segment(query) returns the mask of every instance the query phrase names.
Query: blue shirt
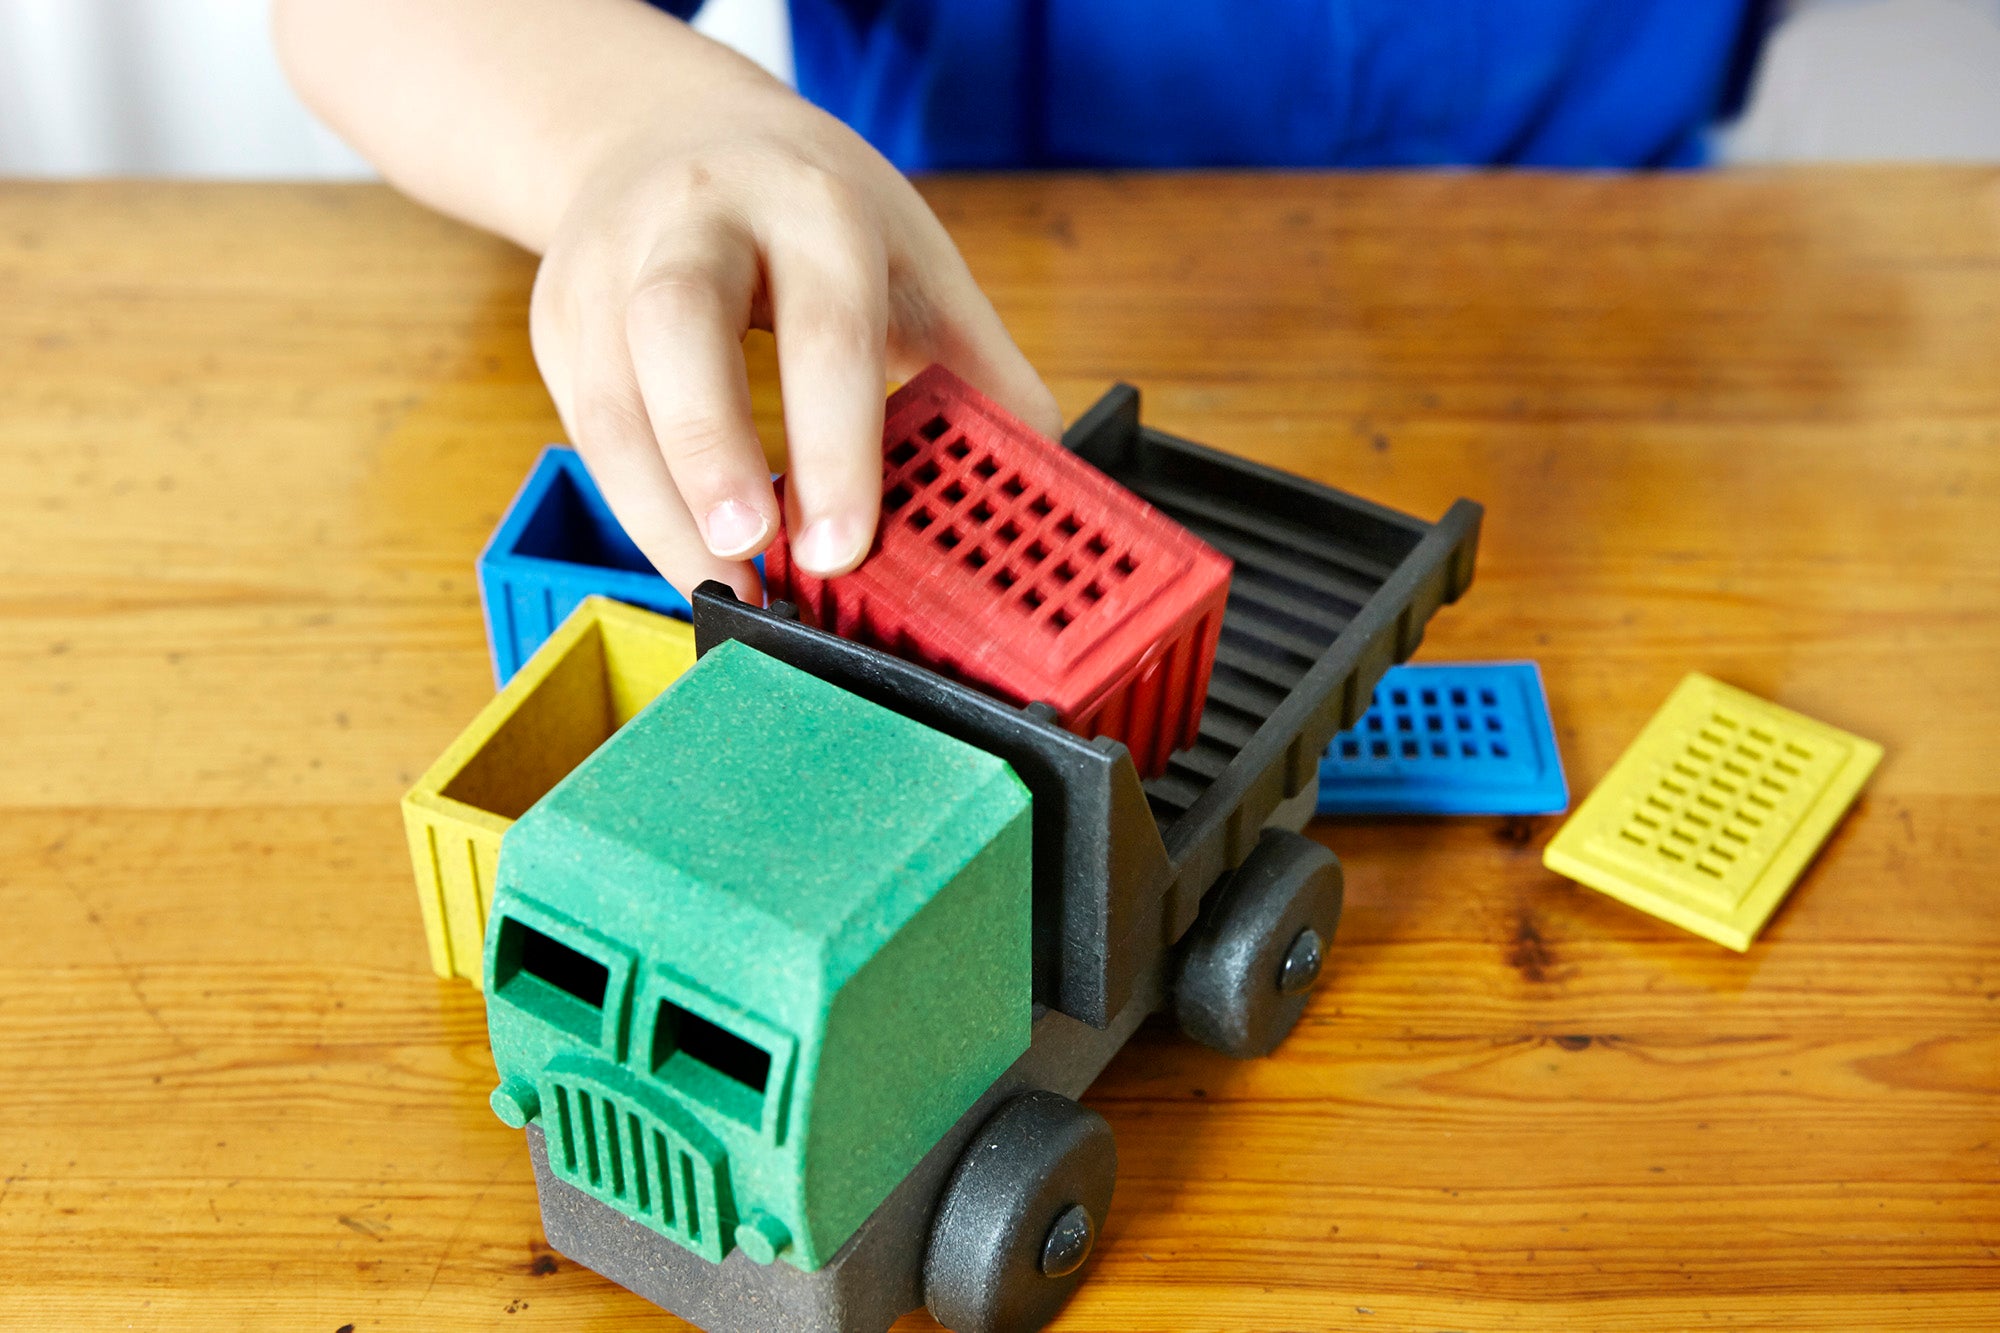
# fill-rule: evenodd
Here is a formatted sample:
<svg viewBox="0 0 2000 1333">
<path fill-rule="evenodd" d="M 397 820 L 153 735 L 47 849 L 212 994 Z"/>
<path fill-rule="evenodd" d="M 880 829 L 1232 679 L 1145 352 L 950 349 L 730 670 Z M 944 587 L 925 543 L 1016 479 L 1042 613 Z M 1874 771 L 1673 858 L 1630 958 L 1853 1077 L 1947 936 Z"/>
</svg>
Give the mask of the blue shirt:
<svg viewBox="0 0 2000 1333">
<path fill-rule="evenodd" d="M 799 92 L 856 129 L 900 168 L 1525 165 L 1557 167 L 1690 166 L 1702 159 L 1704 131 L 1727 100 L 1760 28 L 1758 0 L 789 0 Z M 663 7 L 688 16 L 701 0 L 662 0 Z"/>
</svg>

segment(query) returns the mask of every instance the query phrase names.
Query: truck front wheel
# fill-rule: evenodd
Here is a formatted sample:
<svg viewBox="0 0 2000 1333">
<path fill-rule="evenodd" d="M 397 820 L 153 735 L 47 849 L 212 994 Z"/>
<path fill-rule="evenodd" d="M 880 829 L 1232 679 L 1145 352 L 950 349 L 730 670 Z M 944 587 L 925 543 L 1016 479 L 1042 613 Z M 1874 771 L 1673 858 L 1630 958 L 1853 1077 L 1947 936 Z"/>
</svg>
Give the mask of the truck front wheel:
<svg viewBox="0 0 2000 1333">
<path fill-rule="evenodd" d="M 1266 829 L 1246 861 L 1213 891 L 1183 943 L 1174 986 L 1174 1012 L 1185 1035 L 1237 1059 L 1268 1055 L 1285 1039 L 1300 1018 L 1340 919 L 1344 881 L 1338 860 L 1318 842 L 1284 829 Z"/>
<path fill-rule="evenodd" d="M 965 1149 L 939 1203 L 926 1253 L 923 1276 L 926 1304 L 935 1318 L 954 1333 L 1030 1333 L 1043 1327 L 1082 1282 L 1085 1264 L 1108 1209 L 1116 1173 L 1116 1152 L 1111 1129 L 1103 1117 L 1058 1094 L 1036 1089 L 1007 1100 L 983 1125 Z"/>
</svg>

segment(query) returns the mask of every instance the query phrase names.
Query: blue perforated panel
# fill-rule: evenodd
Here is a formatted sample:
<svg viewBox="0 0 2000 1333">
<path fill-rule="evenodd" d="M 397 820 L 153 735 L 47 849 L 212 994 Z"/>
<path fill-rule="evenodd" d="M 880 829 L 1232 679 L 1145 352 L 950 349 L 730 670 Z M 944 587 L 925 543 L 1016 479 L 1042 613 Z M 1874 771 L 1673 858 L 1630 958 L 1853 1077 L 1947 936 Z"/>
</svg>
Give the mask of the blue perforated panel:
<svg viewBox="0 0 2000 1333">
<path fill-rule="evenodd" d="M 1418 813 L 1468 815 L 1549 814 L 1566 809 L 1568 794 L 1539 670 L 1532 662 L 1404 665 L 1390 668 L 1376 688 L 1370 709 L 1354 727 L 1336 737 L 1320 765 L 1320 814 Z"/>
</svg>

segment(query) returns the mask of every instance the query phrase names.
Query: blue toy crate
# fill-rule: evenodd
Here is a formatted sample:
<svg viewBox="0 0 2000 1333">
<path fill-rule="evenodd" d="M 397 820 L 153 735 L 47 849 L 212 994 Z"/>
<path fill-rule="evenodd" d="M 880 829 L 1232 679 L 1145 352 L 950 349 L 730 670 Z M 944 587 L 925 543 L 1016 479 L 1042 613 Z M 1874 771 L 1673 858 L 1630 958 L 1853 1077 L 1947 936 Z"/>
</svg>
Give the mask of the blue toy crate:
<svg viewBox="0 0 2000 1333">
<path fill-rule="evenodd" d="M 1408 664 L 1391 667 L 1375 688 L 1370 708 L 1354 726 L 1335 737 L 1321 762 L 1318 812 L 1324 814 L 1526 815 L 1559 813 L 1567 807 L 1568 792 L 1538 666 L 1531 662 L 1449 664 Z"/>
<path fill-rule="evenodd" d="M 585 596 L 596 594 L 687 620 L 691 615 L 689 604 L 655 569 L 622 529 L 577 453 L 569 447 L 550 446 L 543 451 L 479 558 L 478 571 L 490 649 L 497 681 L 502 687 Z"/>
</svg>

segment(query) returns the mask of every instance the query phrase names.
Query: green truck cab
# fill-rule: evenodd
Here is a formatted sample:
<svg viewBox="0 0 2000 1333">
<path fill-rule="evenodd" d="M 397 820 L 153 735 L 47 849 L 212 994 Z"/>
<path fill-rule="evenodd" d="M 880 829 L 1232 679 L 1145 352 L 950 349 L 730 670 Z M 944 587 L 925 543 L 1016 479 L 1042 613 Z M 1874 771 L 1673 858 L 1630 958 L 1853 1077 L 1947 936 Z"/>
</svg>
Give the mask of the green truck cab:
<svg viewBox="0 0 2000 1333">
<path fill-rule="evenodd" d="M 1065 446 L 1229 556 L 1234 570 L 1197 740 L 1147 780 L 1119 740 L 1071 734 L 1044 703 L 1016 705 L 891 654 L 802 623 L 791 606 L 749 606 L 713 583 L 690 598 L 699 662 L 513 824 L 503 840 L 484 968 L 499 1117 L 525 1132 L 550 1247 L 712 1333 L 882 1333 L 919 1306 L 958 1333 L 1032 1333 L 1077 1289 L 1111 1204 L 1118 1160 L 1111 1126 L 1078 1100 L 1147 1018 L 1166 1013 L 1190 1039 L 1238 1059 L 1271 1054 L 1302 1016 L 1341 915 L 1339 862 L 1301 829 L 1315 807 L 1318 761 L 1330 740 L 1361 716 L 1383 671 L 1415 650 L 1432 615 L 1471 583 L 1481 511 L 1463 500 L 1432 524 L 1142 426 L 1137 391 L 1120 385 L 1065 433 Z"/>
<path fill-rule="evenodd" d="M 507 832 L 486 949 L 491 1045 L 501 1078 L 493 1107 L 512 1126 L 540 1125 L 557 1178 L 715 1264 L 739 1246 L 754 1260 L 817 1270 L 1030 1042 L 1030 799 L 1005 762 L 734 642 L 712 651 Z"/>
</svg>

